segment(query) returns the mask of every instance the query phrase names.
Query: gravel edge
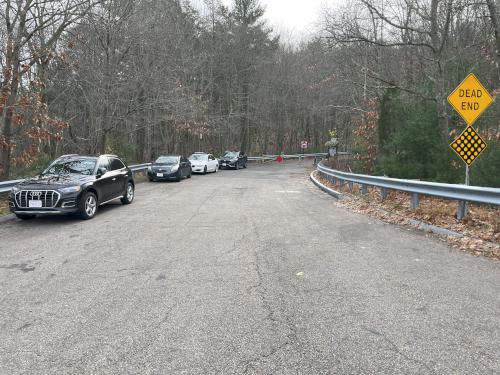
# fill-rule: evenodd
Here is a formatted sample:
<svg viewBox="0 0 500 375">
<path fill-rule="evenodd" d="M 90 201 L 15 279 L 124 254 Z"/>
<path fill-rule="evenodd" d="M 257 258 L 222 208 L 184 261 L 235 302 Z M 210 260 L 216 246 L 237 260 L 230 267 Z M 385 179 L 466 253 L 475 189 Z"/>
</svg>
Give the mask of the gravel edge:
<svg viewBox="0 0 500 375">
<path fill-rule="evenodd" d="M 312 171 L 310 175 L 310 178 L 313 183 L 323 191 L 339 200 L 343 198 L 343 194 L 328 187 L 323 184 L 317 179 L 313 176 L 316 171 Z"/>
<path fill-rule="evenodd" d="M 427 232 L 431 232 L 437 235 L 446 237 L 450 236 L 455 237 L 463 237 L 463 234 L 444 228 L 434 225 L 428 224 L 418 220 L 414 219 L 409 219 L 408 222 L 409 225 L 414 227 L 419 230 Z M 332 189 L 323 184 L 317 179 L 313 176 L 316 171 L 312 171 L 310 175 L 311 181 L 322 190 L 329 194 L 337 199 L 342 199 L 343 194 Z"/>
</svg>

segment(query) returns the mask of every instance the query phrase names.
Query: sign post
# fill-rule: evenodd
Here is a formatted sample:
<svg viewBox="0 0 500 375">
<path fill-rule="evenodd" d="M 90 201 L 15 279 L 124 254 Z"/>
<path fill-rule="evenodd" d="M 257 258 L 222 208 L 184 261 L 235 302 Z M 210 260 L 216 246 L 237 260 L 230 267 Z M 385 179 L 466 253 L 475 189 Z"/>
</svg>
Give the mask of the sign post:
<svg viewBox="0 0 500 375">
<path fill-rule="evenodd" d="M 303 150 L 307 149 L 308 145 L 308 141 L 306 140 L 302 140 L 300 143 L 300 148 Z M 299 157 L 299 162 L 302 162 L 302 156 Z"/>
<path fill-rule="evenodd" d="M 465 184 L 469 186 L 469 168 L 486 148 L 487 144 L 481 137 L 476 129 L 471 126 L 493 102 L 492 97 L 473 73 L 466 77 L 448 97 L 448 101 L 469 126 L 449 145 L 465 164 Z M 460 201 L 457 216 L 459 220 L 465 216 L 467 210 L 465 201 Z"/>
</svg>

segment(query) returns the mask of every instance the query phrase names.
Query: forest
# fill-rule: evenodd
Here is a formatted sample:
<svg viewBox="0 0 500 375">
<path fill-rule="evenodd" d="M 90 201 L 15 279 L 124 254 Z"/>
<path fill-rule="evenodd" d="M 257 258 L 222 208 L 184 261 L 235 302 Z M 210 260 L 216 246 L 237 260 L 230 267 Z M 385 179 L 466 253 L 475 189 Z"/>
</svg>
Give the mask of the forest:
<svg viewBox="0 0 500 375">
<path fill-rule="evenodd" d="M 206 151 L 219 154 L 228 149 L 241 149 L 252 155 L 299 152 L 301 139 L 310 141 L 309 151 L 327 152 L 325 144 L 333 131 L 339 138 L 339 150 L 353 153 L 352 171 L 403 178 L 464 183 L 464 164 L 448 145 L 465 127 L 465 123 L 447 102 L 447 97 L 469 73 L 474 72 L 495 99 L 500 92 L 500 3 L 495 0 L 354 0 L 326 5 L 318 18 L 318 31 L 306 41 L 293 44 L 284 42 L 265 20 L 265 7 L 257 0 L 235 0 L 227 7 L 219 0 L 204 0 L 201 5 L 179 0 L 1 0 L 0 12 L 0 181 L 22 176 L 36 170 L 58 155 L 70 153 L 89 154 L 116 153 L 130 163 L 149 161 L 161 154 Z M 471 168 L 471 184 L 500 187 L 500 104 L 495 102 L 474 125 L 489 146 Z"/>
</svg>

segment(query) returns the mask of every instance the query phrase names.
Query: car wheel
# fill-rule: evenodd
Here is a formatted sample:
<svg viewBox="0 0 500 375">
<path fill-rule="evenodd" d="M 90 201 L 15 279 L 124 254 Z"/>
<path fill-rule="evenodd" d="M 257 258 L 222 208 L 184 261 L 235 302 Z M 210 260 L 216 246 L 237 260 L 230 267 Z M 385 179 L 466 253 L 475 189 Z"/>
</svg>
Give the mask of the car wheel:
<svg viewBox="0 0 500 375">
<path fill-rule="evenodd" d="M 154 178 L 150 177 L 148 177 L 148 178 L 150 182 L 154 182 L 156 180 Z"/>
<path fill-rule="evenodd" d="M 182 172 L 178 171 L 176 177 L 176 182 L 180 182 L 182 177 L 181 173 Z"/>
<path fill-rule="evenodd" d="M 204 167 L 203 175 L 206 175 L 207 173 L 207 166 Z"/>
<path fill-rule="evenodd" d="M 191 178 L 192 174 L 192 170 L 191 172 L 190 170 L 187 176 L 188 179 Z"/>
<path fill-rule="evenodd" d="M 130 182 L 128 182 L 124 196 L 121 200 L 122 203 L 125 204 L 129 204 L 133 201 L 135 196 L 134 185 Z"/>
<path fill-rule="evenodd" d="M 85 220 L 87 220 L 92 219 L 95 215 L 97 211 L 98 205 L 97 198 L 95 194 L 91 192 L 87 192 L 84 196 L 81 202 L 80 213 L 80 217 Z"/>
<path fill-rule="evenodd" d="M 28 220 L 32 219 L 36 217 L 36 215 L 31 215 L 19 214 L 15 214 L 17 218 L 21 219 L 22 220 Z"/>
</svg>

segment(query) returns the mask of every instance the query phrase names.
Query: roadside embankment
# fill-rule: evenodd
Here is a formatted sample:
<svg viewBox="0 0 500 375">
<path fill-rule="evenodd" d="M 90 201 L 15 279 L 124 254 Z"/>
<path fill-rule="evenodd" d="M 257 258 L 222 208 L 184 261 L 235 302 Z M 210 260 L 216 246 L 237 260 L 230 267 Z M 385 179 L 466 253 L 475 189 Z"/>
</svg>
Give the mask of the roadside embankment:
<svg viewBox="0 0 500 375">
<path fill-rule="evenodd" d="M 390 191 L 384 201 L 377 189 L 369 189 L 368 194 L 362 194 L 355 186 L 352 192 L 347 185 L 334 185 L 329 181 L 322 178 L 316 170 L 313 175 L 321 184 L 342 194 L 343 199 L 337 200 L 336 204 L 362 214 L 373 216 L 390 223 L 415 227 L 426 232 L 437 234 L 453 247 L 478 255 L 500 259 L 500 208 L 483 205 L 469 204 L 467 216 L 459 222 L 455 217 L 457 202 L 438 198 L 422 196 L 419 203 L 419 207 L 411 210 L 410 203 L 410 194 L 397 191 Z"/>
</svg>

